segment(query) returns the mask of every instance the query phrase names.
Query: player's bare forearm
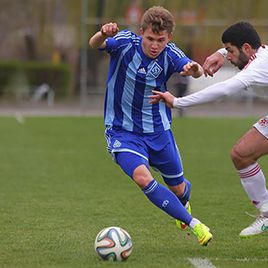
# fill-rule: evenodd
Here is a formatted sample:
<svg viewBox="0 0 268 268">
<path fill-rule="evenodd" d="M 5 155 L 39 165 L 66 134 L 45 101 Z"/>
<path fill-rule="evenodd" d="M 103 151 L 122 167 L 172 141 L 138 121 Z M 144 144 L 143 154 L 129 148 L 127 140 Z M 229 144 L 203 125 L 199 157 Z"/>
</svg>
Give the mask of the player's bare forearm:
<svg viewBox="0 0 268 268">
<path fill-rule="evenodd" d="M 119 29 L 116 23 L 111 23 L 113 22 L 105 24 L 100 28 L 102 29 L 95 34 L 89 39 L 89 45 L 93 48 L 104 48 L 105 46 L 105 42 L 104 42 L 107 37 L 112 37 L 116 35 L 118 33 Z"/>
<path fill-rule="evenodd" d="M 89 45 L 93 48 L 99 48 L 104 47 L 104 42 L 106 38 L 106 36 L 102 34 L 101 30 L 100 32 L 99 30 L 96 34 L 91 37 L 89 41 Z"/>
</svg>

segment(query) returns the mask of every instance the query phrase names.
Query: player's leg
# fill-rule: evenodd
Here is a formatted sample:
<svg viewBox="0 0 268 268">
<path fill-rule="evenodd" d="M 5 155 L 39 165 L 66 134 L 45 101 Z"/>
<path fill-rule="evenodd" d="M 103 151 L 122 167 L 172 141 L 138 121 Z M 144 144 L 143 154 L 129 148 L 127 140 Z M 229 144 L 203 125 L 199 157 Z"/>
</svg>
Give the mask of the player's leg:
<svg viewBox="0 0 268 268">
<path fill-rule="evenodd" d="M 268 138 L 267 140 L 268 132 L 268 122 L 266 118 L 264 118 L 254 125 L 254 128 L 250 129 L 234 146 L 231 152 L 231 157 L 240 177 L 241 183 L 245 191 L 256 208 L 260 210 L 260 216 L 255 220 L 253 224 L 241 231 L 240 236 L 242 237 L 246 237 L 259 234 L 268 229 L 268 191 L 266 187 L 266 180 L 261 168 L 257 161 L 262 156 L 268 154 Z"/>
<path fill-rule="evenodd" d="M 172 179 L 165 177 L 165 175 L 163 175 L 163 177 L 169 188 L 172 192 L 174 192 L 184 206 L 188 203 L 190 199 L 191 187 L 191 183 L 183 176 L 179 177 L 178 180 L 178 184 L 174 185 L 170 185 Z M 181 178 L 183 178 L 183 182 L 179 182 Z"/>
<path fill-rule="evenodd" d="M 155 146 L 151 149 L 150 154 L 151 165 L 155 167 L 161 174 L 165 182 L 169 188 L 179 199 L 191 215 L 191 207 L 189 202 L 191 189 L 191 185 L 189 181 L 184 177 L 183 172 L 183 168 L 181 159 L 180 154 L 173 136 L 171 131 L 167 131 L 163 136 L 163 140 L 167 141 L 164 147 Z M 184 223 L 180 221 L 176 221 L 177 226 L 181 229 L 185 229 L 187 227 Z"/>
<path fill-rule="evenodd" d="M 197 219 L 192 217 L 181 203 L 175 194 L 167 188 L 160 184 L 155 180 L 153 178 L 146 164 L 138 165 L 140 157 L 134 154 L 130 153 L 116 153 L 116 161 L 127 174 L 131 176 L 137 185 L 141 188 L 143 192 L 152 203 L 159 208 L 174 218 L 182 221 L 186 223 L 191 227 L 193 232 L 196 236 L 201 246 L 206 246 L 212 238 L 212 234 L 209 232 L 209 228 L 203 224 Z M 134 168 L 137 164 L 138 166 Z"/>
<path fill-rule="evenodd" d="M 158 207 L 174 218 L 182 220 L 190 226 L 197 237 L 200 245 L 205 246 L 211 240 L 212 236 L 209 232 L 208 228 L 190 215 L 181 203 L 175 194 L 167 188 L 160 184 L 154 179 L 149 171 L 148 157 L 146 149 L 148 145 L 144 143 L 144 137 L 141 139 L 135 135 L 121 131 L 118 132 L 108 128 L 105 133 L 109 152 L 111 153 L 114 159 L 120 166 L 124 172 L 132 178 L 151 202 Z"/>
<path fill-rule="evenodd" d="M 138 185 L 143 192 L 150 201 L 159 208 L 161 209 L 174 218 L 179 219 L 185 221 L 189 225 L 193 219 L 191 215 L 187 211 L 178 199 L 174 193 L 162 185 L 157 182 L 152 176 L 149 170 L 148 166 L 148 162 L 143 158 L 136 154 L 131 153 L 127 152 L 119 152 L 115 154 L 116 161 L 120 166 L 125 173 L 132 178 L 134 182 Z"/>
<path fill-rule="evenodd" d="M 183 169 L 179 152 L 172 134 L 171 131 L 167 131 L 163 136 L 163 142 L 160 142 L 160 144 L 164 144 L 164 147 L 159 146 L 159 141 L 156 145 L 154 144 L 150 144 L 150 149 L 149 153 L 150 159 L 150 164 L 158 170 L 161 174 L 165 182 L 175 195 L 181 204 L 181 205 L 176 208 L 179 210 L 183 204 L 183 206 L 188 212 L 190 215 L 190 207 L 189 203 L 191 184 L 183 176 Z M 209 228 L 207 227 L 198 220 L 197 219 L 189 224 L 185 221 L 181 219 L 177 219 L 176 222 L 177 225 L 180 229 L 184 228 L 185 224 L 191 227 L 194 233 L 197 237 L 200 243 L 201 244 L 206 245 L 212 239 L 212 235 L 209 231 Z"/>
<path fill-rule="evenodd" d="M 167 178 L 163 173 L 162 175 L 164 180 L 168 186 L 171 191 L 175 194 L 186 209 L 190 215 L 191 213 L 190 197 L 191 187 L 191 183 L 186 179 L 182 176 L 181 176 L 177 178 Z M 176 224 L 179 229 L 184 230 L 188 227 L 187 226 L 183 221 L 177 220 L 176 219 Z M 180 181 L 183 179 L 183 182 Z"/>
<path fill-rule="evenodd" d="M 183 205 L 186 205 L 190 198 L 191 187 L 191 183 L 184 177 L 183 167 L 180 154 L 177 145 L 173 136 L 172 132 L 170 130 L 163 133 L 162 138 L 163 142 L 157 142 L 165 145 L 161 147 L 157 144 L 151 146 L 150 155 L 150 163 L 153 167 L 159 171 L 170 190 L 172 190 L 180 200 Z"/>
</svg>

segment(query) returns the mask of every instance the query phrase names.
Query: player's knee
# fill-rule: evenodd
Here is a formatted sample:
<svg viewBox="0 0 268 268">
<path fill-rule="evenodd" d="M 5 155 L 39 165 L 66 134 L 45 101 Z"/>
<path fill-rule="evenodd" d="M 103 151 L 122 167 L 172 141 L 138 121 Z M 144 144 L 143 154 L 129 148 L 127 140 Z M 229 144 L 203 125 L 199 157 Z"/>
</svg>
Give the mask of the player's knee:
<svg viewBox="0 0 268 268">
<path fill-rule="evenodd" d="M 150 174 L 149 169 L 148 171 L 147 167 L 142 165 L 138 167 L 134 170 L 133 175 L 132 177 L 136 184 L 142 189 L 146 187 L 152 180 L 153 179 L 151 175 Z"/>
<path fill-rule="evenodd" d="M 184 194 L 185 186 L 185 182 L 184 182 L 180 184 L 175 186 L 169 186 L 169 187 L 176 195 L 180 197 L 181 196 Z"/>
<path fill-rule="evenodd" d="M 231 149 L 231 150 L 230 154 L 231 158 L 234 163 L 238 161 L 240 157 L 239 158 L 239 154 L 235 146 Z"/>
<path fill-rule="evenodd" d="M 238 146 L 234 146 L 231 151 L 230 155 L 233 162 L 236 168 L 241 168 L 241 167 L 243 164 L 243 157 L 240 152 L 238 148 L 236 147 Z"/>
<path fill-rule="evenodd" d="M 190 193 L 191 186 L 190 182 L 184 178 L 183 182 L 182 182 L 178 184 L 173 186 L 169 185 L 169 188 L 179 197 L 181 197 L 185 195 L 185 193 L 189 191 Z"/>
</svg>

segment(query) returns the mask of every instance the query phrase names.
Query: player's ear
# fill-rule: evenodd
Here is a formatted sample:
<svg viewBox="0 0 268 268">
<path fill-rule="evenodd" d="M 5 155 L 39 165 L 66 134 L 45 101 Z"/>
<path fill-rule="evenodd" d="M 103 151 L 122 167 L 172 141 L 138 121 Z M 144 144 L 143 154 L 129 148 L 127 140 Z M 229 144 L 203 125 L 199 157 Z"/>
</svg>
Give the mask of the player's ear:
<svg viewBox="0 0 268 268">
<path fill-rule="evenodd" d="M 248 43 L 244 43 L 242 46 L 242 51 L 244 51 L 244 53 L 248 54 L 252 53 L 252 48 L 250 44 Z"/>
<path fill-rule="evenodd" d="M 140 34 L 143 35 L 144 32 L 142 28 L 138 29 L 140 30 Z"/>
</svg>

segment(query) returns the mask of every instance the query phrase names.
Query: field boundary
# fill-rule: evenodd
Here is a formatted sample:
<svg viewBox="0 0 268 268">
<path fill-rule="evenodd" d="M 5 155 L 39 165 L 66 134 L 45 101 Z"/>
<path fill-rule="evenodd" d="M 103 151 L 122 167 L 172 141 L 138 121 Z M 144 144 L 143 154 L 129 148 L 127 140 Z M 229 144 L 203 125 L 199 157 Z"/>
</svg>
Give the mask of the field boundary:
<svg viewBox="0 0 268 268">
<path fill-rule="evenodd" d="M 63 103 L 56 103 L 52 106 L 49 106 L 44 103 L 25 103 L 16 105 L 14 104 L 0 104 L 0 116 L 13 116 L 16 114 L 21 114 L 24 116 L 103 116 L 103 102 L 100 96 L 99 99 L 93 98 L 90 103 L 83 106 L 79 102 Z M 242 101 L 225 100 L 223 101 L 219 101 L 185 108 L 184 111 L 185 116 L 192 117 L 260 117 L 267 114 L 267 102 L 263 101 L 254 101 L 253 103 L 249 103 Z M 176 109 L 173 109 L 174 116 L 176 116 Z"/>
</svg>

